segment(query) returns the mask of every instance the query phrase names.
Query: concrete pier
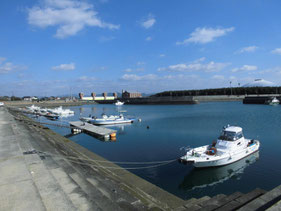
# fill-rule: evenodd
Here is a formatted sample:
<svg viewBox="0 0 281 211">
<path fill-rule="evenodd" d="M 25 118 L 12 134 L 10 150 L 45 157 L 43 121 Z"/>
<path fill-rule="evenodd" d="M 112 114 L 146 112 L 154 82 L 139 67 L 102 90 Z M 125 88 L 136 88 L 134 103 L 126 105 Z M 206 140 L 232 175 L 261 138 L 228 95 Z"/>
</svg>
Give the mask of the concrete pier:
<svg viewBox="0 0 281 211">
<path fill-rule="evenodd" d="M 39 123 L 27 121 L 20 121 L 18 120 L 25 117 L 20 113 L 13 113 L 17 120 L 9 113 L 6 108 L 0 108 L 0 210 L 114 210 L 171 210 L 184 204 L 183 200 L 169 193 L 146 181 L 93 153 L 45 127 L 42 127 Z M 97 161 L 104 161 L 107 163 L 101 163 Z"/>
</svg>

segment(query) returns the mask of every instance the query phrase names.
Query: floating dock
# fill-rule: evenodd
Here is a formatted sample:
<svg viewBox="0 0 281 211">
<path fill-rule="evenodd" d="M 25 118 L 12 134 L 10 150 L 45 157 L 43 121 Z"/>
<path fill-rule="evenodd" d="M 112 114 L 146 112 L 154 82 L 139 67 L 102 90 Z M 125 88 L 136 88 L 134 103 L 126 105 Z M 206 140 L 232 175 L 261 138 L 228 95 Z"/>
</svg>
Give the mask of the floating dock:
<svg viewBox="0 0 281 211">
<path fill-rule="evenodd" d="M 109 137 L 111 138 L 116 137 L 116 130 L 113 130 L 111 129 L 98 126 L 96 126 L 92 124 L 80 121 L 72 121 L 74 122 L 69 122 L 70 126 L 75 128 L 81 130 L 81 132 L 84 132 L 98 137 L 109 138 Z"/>
</svg>

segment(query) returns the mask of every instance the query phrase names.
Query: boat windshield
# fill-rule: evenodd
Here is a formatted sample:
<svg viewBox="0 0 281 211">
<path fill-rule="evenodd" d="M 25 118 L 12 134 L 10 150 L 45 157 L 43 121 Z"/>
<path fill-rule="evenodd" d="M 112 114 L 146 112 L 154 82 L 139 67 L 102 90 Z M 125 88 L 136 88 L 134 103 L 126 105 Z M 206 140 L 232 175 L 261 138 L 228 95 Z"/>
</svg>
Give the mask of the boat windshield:
<svg viewBox="0 0 281 211">
<path fill-rule="evenodd" d="M 218 139 L 228 141 L 235 141 L 243 137 L 243 136 L 242 132 L 237 133 L 228 131 L 223 131 Z"/>
</svg>

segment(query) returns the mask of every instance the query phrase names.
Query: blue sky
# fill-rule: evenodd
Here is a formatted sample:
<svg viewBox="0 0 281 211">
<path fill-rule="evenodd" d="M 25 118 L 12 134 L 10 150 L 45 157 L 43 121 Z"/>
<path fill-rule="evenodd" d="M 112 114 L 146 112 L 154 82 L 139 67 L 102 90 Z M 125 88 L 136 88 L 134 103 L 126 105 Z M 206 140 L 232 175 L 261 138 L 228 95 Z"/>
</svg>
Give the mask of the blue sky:
<svg viewBox="0 0 281 211">
<path fill-rule="evenodd" d="M 252 81 L 258 77 L 272 82 L 279 86 L 281 85 L 281 0 L 139 0 L 1 0 L 0 5 L 0 86 L 0 95 L 14 95 L 18 96 L 31 95 L 48 96 L 84 92 L 87 96 L 92 92 L 101 93 L 125 90 L 152 93 L 169 90 L 195 89 L 228 87 L 231 80 L 232 86 L 242 85 Z"/>
</svg>

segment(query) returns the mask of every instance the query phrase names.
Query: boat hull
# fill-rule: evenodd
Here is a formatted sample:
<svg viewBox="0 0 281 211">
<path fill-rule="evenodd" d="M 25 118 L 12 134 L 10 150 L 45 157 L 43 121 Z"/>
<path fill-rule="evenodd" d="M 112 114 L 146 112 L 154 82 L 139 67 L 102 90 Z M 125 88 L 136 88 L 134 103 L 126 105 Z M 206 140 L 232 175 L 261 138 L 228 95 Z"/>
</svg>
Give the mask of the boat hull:
<svg viewBox="0 0 281 211">
<path fill-rule="evenodd" d="M 99 121 L 92 120 L 88 121 L 92 124 L 97 125 L 108 125 L 119 124 L 123 124 L 132 123 L 135 121 L 133 120 L 122 120 L 118 121 L 120 120 L 106 121 Z"/>
</svg>

